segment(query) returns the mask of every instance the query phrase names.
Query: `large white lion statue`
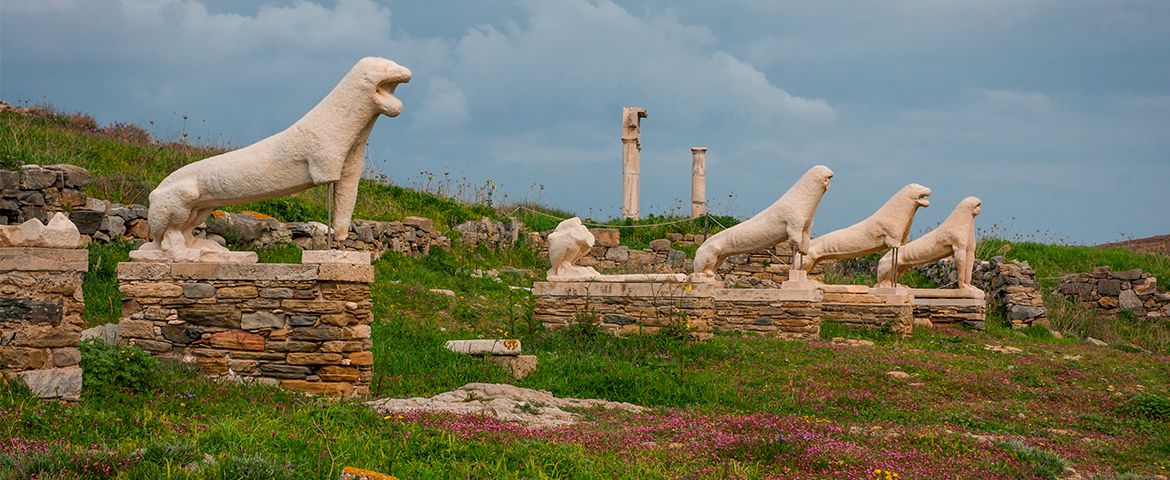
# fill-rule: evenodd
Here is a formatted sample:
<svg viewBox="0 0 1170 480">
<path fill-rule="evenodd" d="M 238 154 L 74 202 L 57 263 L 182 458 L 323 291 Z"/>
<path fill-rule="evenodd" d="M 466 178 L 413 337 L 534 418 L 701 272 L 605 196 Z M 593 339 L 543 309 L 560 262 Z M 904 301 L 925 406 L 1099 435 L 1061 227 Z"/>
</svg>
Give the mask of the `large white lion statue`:
<svg viewBox="0 0 1170 480">
<path fill-rule="evenodd" d="M 379 115 L 397 117 L 404 104 L 394 95 L 397 85 L 411 81 L 411 70 L 385 58 L 367 57 L 360 60 L 316 106 L 289 128 L 249 146 L 184 166 L 169 174 L 150 195 L 149 221 L 152 239 L 130 255 L 136 260 L 155 261 L 234 261 L 225 248 L 212 241 L 193 237 L 191 231 L 203 222 L 216 207 L 277 198 L 320 185 L 337 182 L 333 197 L 333 230 L 340 241 L 347 237 L 364 163 L 364 150 L 371 131 Z"/>
<path fill-rule="evenodd" d="M 796 183 L 773 204 L 744 222 L 719 232 L 707 239 L 696 251 L 692 279 L 696 281 L 707 281 L 715 279 L 715 270 L 728 256 L 761 251 L 786 241 L 798 252 L 807 253 L 810 246 L 810 237 L 813 220 L 818 206 L 829 186 L 834 173 L 827 166 L 817 165 L 806 171 Z"/>
<path fill-rule="evenodd" d="M 897 250 L 897 272 L 893 272 L 893 251 L 889 252 L 880 259 L 877 270 L 878 287 L 891 287 L 897 285 L 897 280 L 909 268 L 939 260 L 948 256 L 953 256 L 957 272 L 959 289 L 979 290 L 971 284 L 973 264 L 975 259 L 975 217 L 981 213 L 981 199 L 971 196 L 962 200 L 938 228 L 904 245 Z"/>
<path fill-rule="evenodd" d="M 914 216 L 918 208 L 930 206 L 926 197 L 932 193 L 930 189 L 918 184 L 909 184 L 902 188 L 885 203 L 879 210 L 863 221 L 846 228 L 834 231 L 811 240 L 803 266 L 804 271 L 812 271 L 818 262 L 825 259 L 838 259 L 855 258 L 893 248 L 902 246 L 908 239 Z"/>
</svg>

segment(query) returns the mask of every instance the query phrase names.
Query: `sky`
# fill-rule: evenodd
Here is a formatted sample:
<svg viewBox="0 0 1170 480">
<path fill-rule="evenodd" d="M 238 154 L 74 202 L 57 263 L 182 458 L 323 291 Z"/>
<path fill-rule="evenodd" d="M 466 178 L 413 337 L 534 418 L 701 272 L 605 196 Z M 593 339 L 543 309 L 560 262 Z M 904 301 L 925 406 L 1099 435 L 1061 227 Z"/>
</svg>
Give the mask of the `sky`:
<svg viewBox="0 0 1170 480">
<path fill-rule="evenodd" d="M 641 194 L 643 214 L 689 213 L 691 146 L 708 146 L 707 188 L 711 212 L 745 218 L 770 205 L 811 165 L 826 164 L 837 174 L 818 211 L 813 232 L 824 233 L 862 221 L 907 182 L 932 187 L 932 204 L 915 217 L 916 234 L 939 223 L 967 195 L 984 200 L 978 228 L 1024 239 L 1092 244 L 1170 232 L 1170 2 L 1059 0 L 720 1 L 716 2 L 573 0 L 392 1 L 388 0 L 4 0 L 0 5 L 0 99 L 16 104 L 49 102 L 61 110 L 91 113 L 100 123 L 137 122 L 170 139 L 186 129 L 193 140 L 243 146 L 285 129 L 317 103 L 361 56 L 384 56 L 412 69 L 415 78 L 396 92 L 406 105 L 400 117 L 379 119 L 369 142 L 367 168 L 405 186 L 425 184 L 425 171 L 478 187 L 491 178 L 496 203 L 532 200 L 599 220 L 618 216 L 621 199 L 620 115 L 622 106 L 642 106 Z"/>
</svg>

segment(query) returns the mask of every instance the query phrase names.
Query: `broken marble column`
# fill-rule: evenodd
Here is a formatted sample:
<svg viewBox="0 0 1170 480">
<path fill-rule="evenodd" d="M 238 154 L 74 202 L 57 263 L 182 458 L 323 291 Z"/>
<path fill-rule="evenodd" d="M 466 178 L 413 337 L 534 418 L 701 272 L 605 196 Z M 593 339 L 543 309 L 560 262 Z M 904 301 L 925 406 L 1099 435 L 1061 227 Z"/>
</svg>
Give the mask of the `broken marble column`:
<svg viewBox="0 0 1170 480">
<path fill-rule="evenodd" d="M 691 217 L 694 218 L 704 215 L 707 211 L 706 194 L 706 157 L 707 147 L 691 147 L 692 156 L 691 199 Z"/>
<path fill-rule="evenodd" d="M 640 165 L 640 118 L 647 118 L 647 113 L 644 109 L 635 107 L 623 107 L 622 118 L 622 130 L 621 139 L 623 146 L 622 204 L 621 215 L 623 219 L 629 218 L 636 219 L 640 217 L 639 207 L 640 201 L 639 179 Z"/>
</svg>

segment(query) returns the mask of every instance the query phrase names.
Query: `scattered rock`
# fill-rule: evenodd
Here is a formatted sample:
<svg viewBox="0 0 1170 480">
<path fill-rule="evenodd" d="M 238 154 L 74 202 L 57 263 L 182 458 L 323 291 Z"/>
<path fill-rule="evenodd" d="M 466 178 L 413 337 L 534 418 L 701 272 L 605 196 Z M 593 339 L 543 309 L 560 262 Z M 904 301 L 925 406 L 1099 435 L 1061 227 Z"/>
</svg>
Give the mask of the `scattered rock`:
<svg viewBox="0 0 1170 480">
<path fill-rule="evenodd" d="M 1092 337 L 1087 337 L 1086 340 L 1089 343 L 1093 345 L 1103 347 L 1108 346 L 1108 343 L 1102 341 L 1094 338 Z"/>
<path fill-rule="evenodd" d="M 1065 360 L 1074 361 L 1078 361 L 1082 359 L 1082 355 L 1064 355 L 1062 358 Z"/>
<path fill-rule="evenodd" d="M 896 371 L 891 371 L 887 372 L 887 375 L 892 378 L 901 379 L 907 379 L 912 376 L 908 373 L 904 372 L 895 370 Z"/>
<path fill-rule="evenodd" d="M 836 337 L 831 340 L 832 344 L 838 345 L 842 345 L 854 347 L 872 347 L 876 345 L 873 341 L 860 339 L 849 339 L 841 337 Z"/>
<path fill-rule="evenodd" d="M 406 399 L 382 399 L 371 401 L 364 404 L 382 413 L 402 413 L 418 411 L 459 414 L 478 414 L 492 416 L 501 420 L 518 422 L 535 427 L 554 427 L 573 424 L 579 421 L 579 415 L 562 410 L 563 408 L 580 409 L 602 408 L 632 412 L 643 412 L 645 408 L 627 403 L 593 399 L 557 398 L 548 392 L 501 384 L 471 383 L 457 389 L 428 398 L 417 397 Z"/>
<path fill-rule="evenodd" d="M 1022 349 L 1015 347 L 1010 346 L 994 345 L 985 344 L 985 350 L 991 351 L 999 353 L 1012 354 L 1021 354 L 1025 352 Z"/>
<path fill-rule="evenodd" d="M 452 298 L 456 298 L 457 296 L 455 292 L 451 290 L 445 289 L 430 289 L 429 292 L 433 294 L 442 295 L 447 296 Z"/>
<path fill-rule="evenodd" d="M 343 470 L 338 480 L 397 480 L 397 478 L 393 476 L 372 471 L 346 466 Z"/>
</svg>

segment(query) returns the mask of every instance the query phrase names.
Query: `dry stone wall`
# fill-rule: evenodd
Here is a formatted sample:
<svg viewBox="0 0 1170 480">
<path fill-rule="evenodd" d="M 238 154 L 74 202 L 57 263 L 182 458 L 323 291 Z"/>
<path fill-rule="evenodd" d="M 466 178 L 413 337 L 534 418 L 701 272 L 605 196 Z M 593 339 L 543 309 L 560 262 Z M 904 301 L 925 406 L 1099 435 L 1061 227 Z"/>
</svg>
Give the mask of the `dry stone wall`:
<svg viewBox="0 0 1170 480">
<path fill-rule="evenodd" d="M 92 182 L 92 176 L 83 168 L 65 164 L 44 166 L 26 165 L 17 170 L 0 169 L 0 224 L 18 224 L 36 218 L 46 223 L 54 212 L 68 212 L 71 221 L 76 224 L 83 235 L 92 235 L 100 226 L 104 217 L 104 211 L 92 202 L 82 190 Z"/>
<path fill-rule="evenodd" d="M 1042 293 L 1037 282 L 1035 272 L 1026 261 L 1008 260 L 1001 256 L 997 256 L 988 261 L 976 261 L 973 268 L 972 284 L 985 292 L 988 306 L 1003 313 L 1012 328 L 1020 328 L 1035 324 L 1047 325 L 1048 319 Z M 925 276 L 945 288 L 955 285 L 957 281 L 957 273 L 952 259 L 945 259 L 918 268 Z"/>
<path fill-rule="evenodd" d="M 605 332 L 620 335 L 636 333 L 654 333 L 669 327 L 686 329 L 697 339 L 711 336 L 714 311 L 710 286 L 675 283 L 589 282 L 537 282 L 532 290 L 536 298 L 533 316 L 551 330 L 568 328 L 578 323 L 592 323 Z"/>
<path fill-rule="evenodd" d="M 135 263 L 118 264 L 119 287 L 125 297 L 118 333 L 125 343 L 136 345 L 156 355 L 172 357 L 197 364 L 202 374 L 227 380 L 277 385 L 289 390 L 322 395 L 367 396 L 373 363 L 369 325 L 372 320 L 369 284 L 373 281 L 372 265 L 336 264 Z"/>
<path fill-rule="evenodd" d="M 82 291 L 82 276 L 88 267 L 88 251 L 79 249 L 10 247 L 0 249 L 0 366 L 4 379 L 21 379 L 39 397 L 50 399 L 79 400 L 82 383 L 79 345 L 84 324 L 82 317 L 84 306 Z"/>
<path fill-rule="evenodd" d="M 1124 311 L 1139 317 L 1157 318 L 1162 317 L 1170 317 L 1170 294 L 1158 287 L 1156 277 L 1139 269 L 1120 271 L 1113 271 L 1108 267 L 1098 267 L 1090 273 L 1068 275 L 1062 278 L 1056 291 L 1066 298 L 1087 307 L 1101 310 L 1110 315 L 1117 315 Z"/>
</svg>

